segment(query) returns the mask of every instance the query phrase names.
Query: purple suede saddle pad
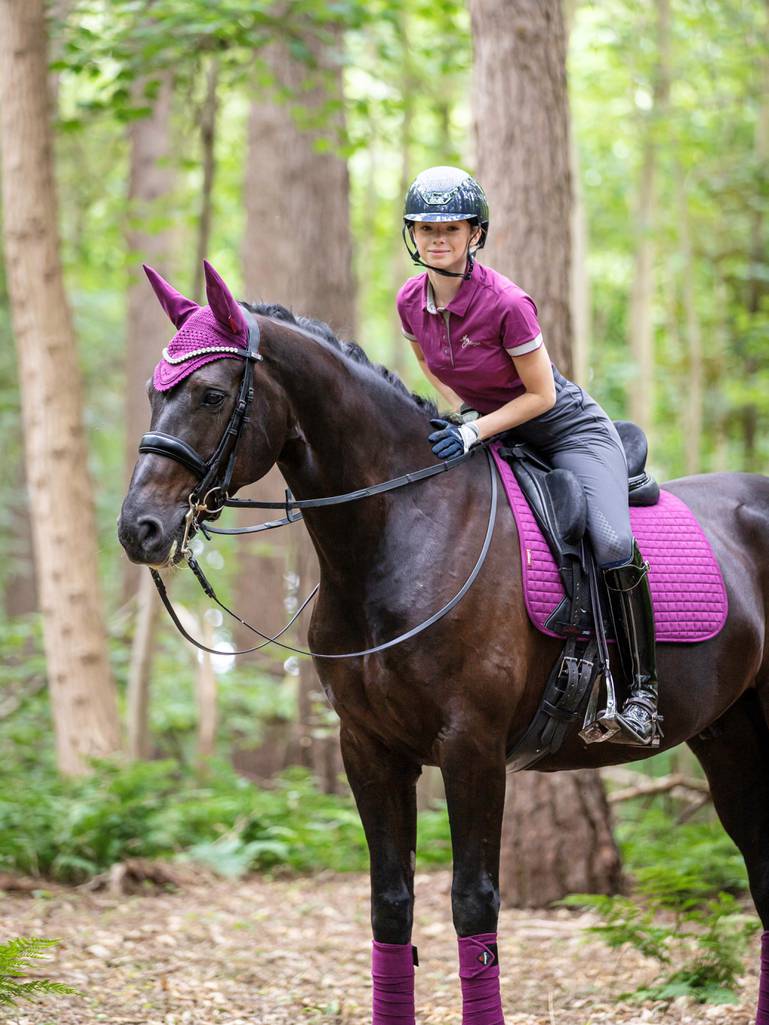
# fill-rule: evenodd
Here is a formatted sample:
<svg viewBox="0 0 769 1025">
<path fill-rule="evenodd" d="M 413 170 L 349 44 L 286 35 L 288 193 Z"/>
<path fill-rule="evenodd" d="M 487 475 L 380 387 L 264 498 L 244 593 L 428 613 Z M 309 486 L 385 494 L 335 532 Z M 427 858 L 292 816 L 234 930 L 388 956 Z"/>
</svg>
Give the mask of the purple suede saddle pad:
<svg viewBox="0 0 769 1025">
<path fill-rule="evenodd" d="M 650 564 L 649 578 L 655 611 L 656 637 L 659 642 L 699 642 L 714 637 L 723 627 L 728 611 L 727 597 L 721 571 L 708 540 L 690 509 L 679 498 L 662 489 L 657 505 L 644 507 L 631 507 L 630 515 L 633 532 L 644 556 Z M 496 443 L 491 449 L 515 519 L 520 541 L 525 602 L 531 622 L 541 633 L 559 637 L 544 624 L 565 595 L 555 560 L 509 464 L 501 457 Z"/>
</svg>

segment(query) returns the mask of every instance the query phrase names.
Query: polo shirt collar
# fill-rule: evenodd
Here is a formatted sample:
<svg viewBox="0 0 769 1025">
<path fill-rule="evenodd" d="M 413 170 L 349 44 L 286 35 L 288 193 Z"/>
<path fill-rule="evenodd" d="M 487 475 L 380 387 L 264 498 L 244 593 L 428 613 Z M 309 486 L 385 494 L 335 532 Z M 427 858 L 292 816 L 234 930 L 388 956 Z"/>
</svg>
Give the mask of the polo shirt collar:
<svg viewBox="0 0 769 1025">
<path fill-rule="evenodd" d="M 481 271 L 480 266 L 475 260 L 472 266 L 470 278 L 462 281 L 456 294 L 445 309 L 460 316 L 464 316 L 468 306 L 478 287 Z M 434 314 L 438 312 L 435 302 L 434 292 L 427 273 L 425 273 L 425 286 L 423 298 L 423 306 L 426 311 Z"/>
</svg>

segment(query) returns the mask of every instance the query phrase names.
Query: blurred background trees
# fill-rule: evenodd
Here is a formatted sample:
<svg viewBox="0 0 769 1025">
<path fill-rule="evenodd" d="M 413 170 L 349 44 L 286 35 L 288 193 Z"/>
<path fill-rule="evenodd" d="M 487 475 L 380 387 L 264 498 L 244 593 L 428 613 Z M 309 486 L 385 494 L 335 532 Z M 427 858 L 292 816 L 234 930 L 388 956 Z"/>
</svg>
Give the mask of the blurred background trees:
<svg viewBox="0 0 769 1025">
<path fill-rule="evenodd" d="M 74 0 L 56 5 L 48 17 L 50 116 L 36 115 L 52 146 L 59 212 L 40 206 L 66 289 L 66 301 L 37 263 L 22 278 L 13 247 L 23 209 L 35 208 L 35 178 L 10 165 L 23 139 L 4 101 L 4 263 L 0 273 L 0 422 L 5 440 L 0 515 L 0 641 L 3 646 L 0 734 L 5 771 L 53 773 L 56 755 L 49 719 L 61 720 L 49 622 L 46 660 L 39 631 L 47 581 L 85 532 L 76 560 L 104 594 L 93 611 L 67 616 L 79 636 L 106 623 L 107 645 L 89 694 L 116 686 L 124 739 L 96 747 L 85 721 L 76 742 L 87 752 L 120 746 L 139 759 L 171 758 L 176 766 L 197 767 L 200 744 L 254 779 L 269 780 L 288 765 L 304 765 L 329 792 L 339 788 L 334 722 L 307 661 L 275 652 L 258 661 L 201 663 L 156 615 L 154 598 L 116 543 L 114 524 L 138 440 L 148 421 L 144 384 L 170 332 L 139 271 L 143 259 L 193 293 L 203 250 L 244 299 L 280 302 L 317 317 L 426 390 L 398 330 L 393 303 L 396 287 L 413 271 L 400 241 L 400 209 L 405 185 L 423 166 L 455 162 L 479 174 L 490 196 L 491 229 L 486 258 L 529 290 L 538 303 L 552 351 L 613 415 L 640 418 L 650 435 L 651 467 L 659 478 L 719 469 L 766 471 L 769 461 L 769 250 L 769 13 L 763 0 L 662 0 L 640 6 L 627 0 L 539 5 L 546 21 L 535 28 L 524 4 L 447 0 L 245 2 Z M 57 382 L 88 440 L 76 462 L 92 476 L 95 527 L 57 503 L 55 517 L 37 492 L 35 424 L 21 413 L 20 365 L 27 406 L 61 421 L 29 388 L 46 370 L 45 357 L 29 359 L 69 305 L 76 335 L 57 368 Z M 313 555 L 299 525 L 257 542 L 219 539 L 200 557 L 248 619 L 267 630 L 281 626 L 315 582 Z M 220 648 L 242 642 L 180 577 L 174 594 Z M 34 296 L 35 324 L 10 319 L 25 297 Z M 280 498 L 282 483 L 274 474 L 254 487 L 263 497 Z M 7 0 L 6 18 L 31 7 Z M 548 64 L 534 59 L 539 32 Z M 422 803 L 430 802 L 435 777 L 427 779 Z M 59 769 L 77 769 L 59 753 Z"/>
</svg>

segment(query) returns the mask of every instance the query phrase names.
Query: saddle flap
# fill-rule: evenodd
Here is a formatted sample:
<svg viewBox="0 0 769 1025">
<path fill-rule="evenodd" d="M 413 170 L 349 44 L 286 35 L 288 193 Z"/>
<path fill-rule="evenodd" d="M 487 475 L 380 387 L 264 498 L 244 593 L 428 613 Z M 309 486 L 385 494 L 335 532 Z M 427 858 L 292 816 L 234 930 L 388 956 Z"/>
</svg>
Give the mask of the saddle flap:
<svg viewBox="0 0 769 1025">
<path fill-rule="evenodd" d="M 567 543 L 575 545 L 581 540 L 585 533 L 587 517 L 587 504 L 584 491 L 577 478 L 571 471 L 563 469 L 555 469 L 546 475 L 545 482 L 551 498 L 555 521 L 559 532 Z"/>
<path fill-rule="evenodd" d="M 516 445 L 511 449 L 502 448 L 499 453 L 508 461 L 537 521 L 558 563 L 562 566 L 565 555 L 579 557 L 579 542 L 584 533 L 587 512 L 584 492 L 576 478 L 568 471 L 553 471 L 534 453 L 526 446 Z M 555 474 L 556 480 L 552 489 L 549 482 Z"/>
</svg>

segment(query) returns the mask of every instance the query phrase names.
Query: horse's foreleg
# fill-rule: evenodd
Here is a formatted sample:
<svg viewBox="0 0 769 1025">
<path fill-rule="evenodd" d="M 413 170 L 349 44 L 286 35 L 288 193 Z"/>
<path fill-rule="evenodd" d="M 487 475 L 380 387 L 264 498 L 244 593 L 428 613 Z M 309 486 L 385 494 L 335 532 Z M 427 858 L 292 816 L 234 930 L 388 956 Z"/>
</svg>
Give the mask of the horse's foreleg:
<svg viewBox="0 0 769 1025">
<path fill-rule="evenodd" d="M 716 724 L 714 737 L 704 740 L 695 737 L 689 744 L 706 772 L 716 810 L 723 825 L 742 853 L 747 869 L 751 892 L 765 931 L 762 938 L 761 973 L 756 1025 L 769 1025 L 769 731 L 759 702 L 754 691 L 747 691 Z"/>
<path fill-rule="evenodd" d="M 413 884 L 416 836 L 416 781 L 421 771 L 421 767 L 403 761 L 374 739 L 357 731 L 343 728 L 341 732 L 341 747 L 345 768 L 364 828 L 370 855 L 372 944 L 373 1025 L 414 1025 L 414 950 L 410 942 L 413 917 Z"/>
<path fill-rule="evenodd" d="M 440 765 L 444 780 L 451 831 L 453 856 L 452 908 L 454 925 L 458 936 L 459 970 L 463 1000 L 463 1025 L 504 1025 L 500 989 L 497 944 L 497 925 L 499 906 L 499 853 L 506 778 L 503 747 L 496 749 L 491 742 L 485 747 L 468 737 L 453 735 L 441 748 Z"/>
</svg>

